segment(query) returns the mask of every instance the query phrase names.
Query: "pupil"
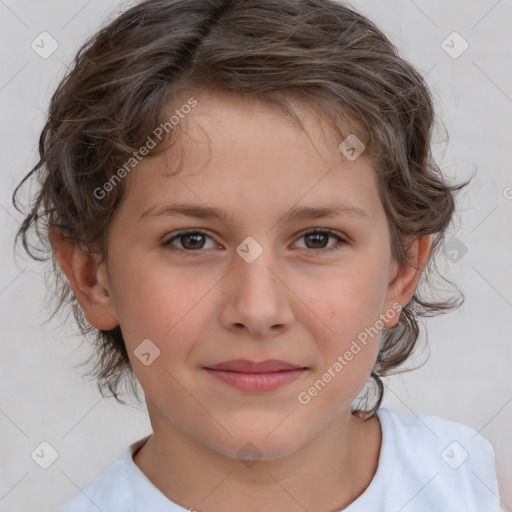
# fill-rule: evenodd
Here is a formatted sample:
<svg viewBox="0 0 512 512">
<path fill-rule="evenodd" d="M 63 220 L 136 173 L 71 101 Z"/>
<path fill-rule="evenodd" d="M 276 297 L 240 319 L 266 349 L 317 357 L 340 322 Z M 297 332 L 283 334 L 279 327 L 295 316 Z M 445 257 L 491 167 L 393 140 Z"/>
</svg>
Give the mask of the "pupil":
<svg viewBox="0 0 512 512">
<path fill-rule="evenodd" d="M 204 242 L 202 234 L 198 233 L 196 234 L 186 234 L 181 237 L 183 246 L 190 249 L 194 249 L 201 248 Z M 306 235 L 306 239 L 313 240 L 313 248 L 324 248 L 327 237 L 327 235 L 318 233 Z M 183 243 L 184 240 L 192 241 L 192 243 Z"/>
<path fill-rule="evenodd" d="M 182 236 L 182 242 L 184 247 L 188 248 L 192 248 L 192 249 L 201 247 L 201 241 L 200 239 L 204 236 L 201 234 L 187 234 Z M 191 244 L 183 243 L 183 239 L 187 240 L 195 240 L 195 242 L 200 242 L 198 243 L 193 243 Z"/>
<path fill-rule="evenodd" d="M 321 234 L 317 233 L 315 234 L 311 234 L 306 237 L 307 238 L 309 237 L 314 238 L 318 243 L 319 238 L 323 238 L 325 243 L 326 236 L 325 234 Z M 325 247 L 325 244 L 320 244 L 321 248 Z M 315 247 L 318 247 L 318 245 L 315 245 Z"/>
</svg>

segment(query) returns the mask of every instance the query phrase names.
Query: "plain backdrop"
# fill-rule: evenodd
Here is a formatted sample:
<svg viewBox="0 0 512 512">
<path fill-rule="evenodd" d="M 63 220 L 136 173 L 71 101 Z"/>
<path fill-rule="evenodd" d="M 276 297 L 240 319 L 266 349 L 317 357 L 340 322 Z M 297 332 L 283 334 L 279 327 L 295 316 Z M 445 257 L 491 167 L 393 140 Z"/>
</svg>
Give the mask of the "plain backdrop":
<svg viewBox="0 0 512 512">
<path fill-rule="evenodd" d="M 472 184 L 459 195 L 457 219 L 448 235 L 446 249 L 440 254 L 439 268 L 458 285 L 467 300 L 455 313 L 422 321 L 422 341 L 428 327 L 428 351 L 418 352 L 417 360 L 429 359 L 421 369 L 387 379 L 384 406 L 401 412 L 436 415 L 471 426 L 492 442 L 495 449 L 504 510 L 512 510 L 512 383 L 510 372 L 512 357 L 512 176 L 510 161 L 512 125 L 512 0 L 431 1 L 421 0 L 356 0 L 351 4 L 379 25 L 401 51 L 426 77 L 435 97 L 439 118 L 443 120 L 449 134 L 448 142 L 442 130 L 436 130 L 434 151 L 445 174 L 456 182 L 475 174 Z M 81 342 L 72 320 L 62 327 L 56 320 L 43 324 L 50 311 L 45 306 L 44 264 L 31 261 L 19 247 L 16 260 L 13 256 L 13 236 L 23 218 L 10 203 L 13 188 L 36 162 L 36 147 L 51 95 L 82 42 L 104 23 L 130 4 L 111 0 L 68 1 L 0 0 L 1 73 L 0 78 L 0 143 L 1 147 L 0 208 L 1 241 L 0 246 L 0 378 L 0 510 L 11 512 L 52 512 L 122 455 L 129 444 L 151 432 L 144 407 L 119 405 L 111 398 L 102 399 L 93 382 L 84 378 L 79 363 L 85 360 L 89 348 Z M 58 459 L 47 470 L 37 466 L 30 454 L 45 441 L 58 452 Z M 47 31 L 59 46 L 47 59 L 30 46 Z"/>
</svg>

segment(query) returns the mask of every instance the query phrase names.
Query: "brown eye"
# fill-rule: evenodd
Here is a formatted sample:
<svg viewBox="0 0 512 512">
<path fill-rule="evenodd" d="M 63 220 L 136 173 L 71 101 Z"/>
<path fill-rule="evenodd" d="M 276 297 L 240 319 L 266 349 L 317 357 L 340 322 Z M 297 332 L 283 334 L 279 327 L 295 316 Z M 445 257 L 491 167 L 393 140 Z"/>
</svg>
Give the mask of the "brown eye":
<svg viewBox="0 0 512 512">
<path fill-rule="evenodd" d="M 314 250 L 319 249 L 327 252 L 340 249 L 340 244 L 335 244 L 330 247 L 327 247 L 329 239 L 337 239 L 342 245 L 347 242 L 330 230 L 312 229 L 302 234 L 300 238 L 306 240 L 306 249 L 310 249 Z"/>
<path fill-rule="evenodd" d="M 207 234 L 201 231 L 197 230 L 185 230 L 179 232 L 163 244 L 165 246 L 171 246 L 179 251 L 194 252 L 204 248 L 206 239 L 212 239 Z M 176 240 L 180 245 L 179 247 L 172 243 Z"/>
</svg>

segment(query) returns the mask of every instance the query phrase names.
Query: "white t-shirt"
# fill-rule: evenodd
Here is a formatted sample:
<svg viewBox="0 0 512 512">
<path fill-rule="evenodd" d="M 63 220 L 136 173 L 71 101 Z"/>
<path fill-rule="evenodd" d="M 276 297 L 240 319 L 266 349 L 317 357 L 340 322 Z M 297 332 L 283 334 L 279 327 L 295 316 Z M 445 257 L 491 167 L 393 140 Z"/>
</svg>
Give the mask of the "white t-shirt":
<svg viewBox="0 0 512 512">
<path fill-rule="evenodd" d="M 470 427 L 429 415 L 401 414 L 386 408 L 377 410 L 382 432 L 382 441 L 377 472 L 367 489 L 342 512 L 500 512 L 500 500 L 495 465 L 495 455 L 492 444 Z M 99 477 L 89 484 L 64 505 L 60 512 L 157 512 L 183 512 L 189 510 L 174 503 L 155 487 L 133 461 L 132 456 L 147 440 L 148 436 L 130 445 L 126 451 L 123 459 L 113 464 Z"/>
</svg>

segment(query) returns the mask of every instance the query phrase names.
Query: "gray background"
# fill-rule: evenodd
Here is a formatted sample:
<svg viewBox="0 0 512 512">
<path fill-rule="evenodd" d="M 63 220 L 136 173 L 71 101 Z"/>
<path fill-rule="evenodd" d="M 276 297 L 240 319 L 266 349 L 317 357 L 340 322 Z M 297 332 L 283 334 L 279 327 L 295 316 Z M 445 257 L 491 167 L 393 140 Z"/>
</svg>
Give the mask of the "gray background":
<svg viewBox="0 0 512 512">
<path fill-rule="evenodd" d="M 387 379 L 384 406 L 403 412 L 435 415 L 472 426 L 495 445 L 504 510 L 512 510 L 512 382 L 510 377 L 512 333 L 512 179 L 510 156 L 512 125 L 512 0 L 433 1 L 419 0 L 361 0 L 351 4 L 375 21 L 394 42 L 402 54 L 426 75 L 435 96 L 439 117 L 445 122 L 450 138 L 446 146 L 443 131 L 436 131 L 435 152 L 445 173 L 458 181 L 478 171 L 471 185 L 459 196 L 457 221 L 447 238 L 455 236 L 439 261 L 440 270 L 462 290 L 467 300 L 459 310 L 449 315 L 422 321 L 428 328 L 429 361 L 419 370 Z M 94 384 L 81 376 L 80 364 L 89 352 L 81 343 L 71 320 L 64 329 L 55 319 L 46 325 L 44 266 L 25 257 L 21 248 L 15 261 L 12 250 L 13 235 L 23 217 L 11 206 L 12 189 L 36 162 L 36 146 L 51 94 L 80 45 L 98 26 L 130 4 L 114 1 L 0 0 L 1 68 L 0 83 L 1 133 L 0 216 L 1 233 L 0 316 L 0 374 L 3 380 L 0 389 L 0 511 L 53 511 L 121 456 L 128 445 L 151 431 L 144 409 L 137 406 L 123 407 L 111 399 L 102 399 Z M 57 450 L 59 457 L 47 470 L 38 467 L 29 454 L 44 440 Z M 42 59 L 30 46 L 43 31 L 50 33 L 60 46 L 49 58 Z M 441 43 L 455 30 L 469 43 L 469 48 L 456 59 L 446 53 Z M 462 48 L 460 42 L 448 40 L 454 52 Z"/>
</svg>

